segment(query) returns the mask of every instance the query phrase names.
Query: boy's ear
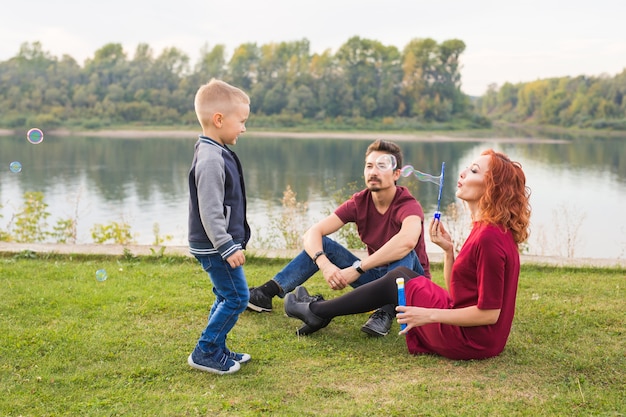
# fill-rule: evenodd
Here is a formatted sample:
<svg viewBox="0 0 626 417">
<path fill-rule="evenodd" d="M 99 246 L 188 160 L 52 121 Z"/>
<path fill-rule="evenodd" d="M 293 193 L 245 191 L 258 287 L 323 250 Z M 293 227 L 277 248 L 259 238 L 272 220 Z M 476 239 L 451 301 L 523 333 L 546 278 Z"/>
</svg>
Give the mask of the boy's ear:
<svg viewBox="0 0 626 417">
<path fill-rule="evenodd" d="M 213 114 L 212 119 L 213 124 L 218 128 L 221 128 L 222 126 L 223 119 L 224 117 L 222 113 L 217 112 Z"/>
</svg>

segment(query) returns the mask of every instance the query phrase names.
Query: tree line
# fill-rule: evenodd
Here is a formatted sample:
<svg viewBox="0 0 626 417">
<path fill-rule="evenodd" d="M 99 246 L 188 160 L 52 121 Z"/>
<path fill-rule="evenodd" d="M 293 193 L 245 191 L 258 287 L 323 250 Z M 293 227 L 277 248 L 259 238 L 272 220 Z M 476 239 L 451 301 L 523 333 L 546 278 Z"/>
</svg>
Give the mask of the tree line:
<svg viewBox="0 0 626 417">
<path fill-rule="evenodd" d="M 112 43 L 103 46 L 81 66 L 70 56 L 64 55 L 60 59 L 43 50 L 41 42 L 24 43 L 15 57 L 0 63 L 0 124 L 5 127 L 74 125 L 89 128 L 134 123 L 169 125 L 197 124 L 192 103 L 197 88 L 214 77 L 225 80 L 245 90 L 251 97 L 252 116 L 249 123 L 295 124 L 309 120 L 334 123 L 374 119 L 382 123 L 401 127 L 409 121 L 416 123 L 442 123 L 463 119 L 475 124 L 484 125 L 490 122 L 476 114 L 468 96 L 461 92 L 461 79 L 459 59 L 465 48 L 464 41 L 453 39 L 438 43 L 431 39 L 413 39 L 402 50 L 373 40 L 352 37 L 333 54 L 330 50 L 312 54 L 308 40 L 264 44 L 248 43 L 238 46 L 228 60 L 224 44 L 202 49 L 198 63 L 192 66 L 188 55 L 176 48 L 166 48 L 156 57 L 149 44 L 139 44 L 130 59 L 120 44 Z"/>
<path fill-rule="evenodd" d="M 479 98 L 476 105 L 481 114 L 495 120 L 582 128 L 626 130 L 626 68 L 620 73 L 613 77 L 606 75 L 595 77 L 584 76 L 552 78 L 517 84 L 506 83 L 499 88 L 492 84 L 483 96 Z"/>
<path fill-rule="evenodd" d="M 119 125 L 197 126 L 192 99 L 198 87 L 215 76 L 242 88 L 251 96 L 252 112 L 248 127 L 276 127 L 313 126 L 317 128 L 341 129 L 352 128 L 403 130 L 413 129 L 490 127 L 492 120 L 520 123 L 602 129 L 626 130 L 626 70 L 615 76 L 553 78 L 515 84 L 491 85 L 483 96 L 473 99 L 461 92 L 461 58 L 466 43 L 456 38 L 439 43 L 429 38 L 412 40 L 402 49 L 354 36 L 334 52 L 311 53 L 308 40 L 264 44 L 246 43 L 237 47 L 228 59 L 224 45 L 204 47 L 197 62 L 192 66 L 188 54 L 175 47 L 166 48 L 157 56 L 148 44 L 139 44 L 130 59 L 121 44 L 110 43 L 103 46 L 81 65 L 68 54 L 58 58 L 45 51 L 40 42 L 22 44 L 16 56 L 0 63 L 0 127 L 9 128 L 74 126 L 88 129 Z"/>
</svg>

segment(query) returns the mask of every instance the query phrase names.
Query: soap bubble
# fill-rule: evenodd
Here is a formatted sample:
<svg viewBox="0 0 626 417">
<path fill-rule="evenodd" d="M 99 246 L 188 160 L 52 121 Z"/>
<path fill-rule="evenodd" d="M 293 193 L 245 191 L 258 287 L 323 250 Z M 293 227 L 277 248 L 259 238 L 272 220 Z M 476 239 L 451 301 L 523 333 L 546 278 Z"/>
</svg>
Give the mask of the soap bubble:
<svg viewBox="0 0 626 417">
<path fill-rule="evenodd" d="M 11 172 L 16 173 L 17 173 L 21 172 L 22 168 L 22 164 L 18 161 L 14 161 L 10 163 L 9 167 Z"/>
<path fill-rule="evenodd" d="M 409 165 L 405 165 L 405 166 L 401 168 L 401 176 L 403 177 L 407 177 L 412 174 L 414 169 L 413 166 Z"/>
<path fill-rule="evenodd" d="M 440 209 L 440 205 L 445 173 L 445 162 L 442 162 L 441 173 L 439 176 L 436 176 L 422 172 L 416 169 L 411 165 L 406 165 L 401 168 L 401 175 L 406 178 L 412 174 L 420 181 L 425 182 L 430 182 L 435 184 L 439 186 L 438 196 L 437 203 L 437 209 L 434 216 L 435 219 L 440 219 L 441 215 Z"/>
<path fill-rule="evenodd" d="M 107 273 L 105 269 L 100 269 L 96 271 L 96 280 L 101 282 L 106 280 L 107 278 Z"/>
<path fill-rule="evenodd" d="M 444 177 L 442 175 L 436 176 L 426 173 L 420 171 L 416 169 L 411 165 L 406 165 L 401 168 L 401 176 L 406 177 L 410 176 L 412 173 L 419 181 L 426 182 L 430 182 L 435 184 L 440 185 L 441 179 Z"/>
<path fill-rule="evenodd" d="M 394 170 L 397 166 L 397 161 L 394 155 L 388 154 L 383 154 L 378 157 L 375 162 L 377 167 L 380 171 L 385 171 Z"/>
<path fill-rule="evenodd" d="M 27 133 L 27 139 L 30 143 L 34 144 L 38 144 L 42 142 L 44 138 L 44 135 L 41 129 L 35 128 L 31 128 Z"/>
</svg>

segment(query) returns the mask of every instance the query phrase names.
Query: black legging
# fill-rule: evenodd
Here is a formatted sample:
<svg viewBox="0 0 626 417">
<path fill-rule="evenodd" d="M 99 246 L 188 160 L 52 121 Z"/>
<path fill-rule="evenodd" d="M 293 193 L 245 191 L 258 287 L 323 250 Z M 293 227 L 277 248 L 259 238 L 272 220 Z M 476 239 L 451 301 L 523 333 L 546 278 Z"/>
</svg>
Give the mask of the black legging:
<svg viewBox="0 0 626 417">
<path fill-rule="evenodd" d="M 414 271 L 404 267 L 397 267 L 380 278 L 356 288 L 335 299 L 315 302 L 310 304 L 310 308 L 313 313 L 319 317 L 329 319 L 338 316 L 368 312 L 389 304 L 397 306 L 398 296 L 396 279 L 401 277 L 405 279 L 405 283 L 409 280 L 419 275 Z"/>
</svg>

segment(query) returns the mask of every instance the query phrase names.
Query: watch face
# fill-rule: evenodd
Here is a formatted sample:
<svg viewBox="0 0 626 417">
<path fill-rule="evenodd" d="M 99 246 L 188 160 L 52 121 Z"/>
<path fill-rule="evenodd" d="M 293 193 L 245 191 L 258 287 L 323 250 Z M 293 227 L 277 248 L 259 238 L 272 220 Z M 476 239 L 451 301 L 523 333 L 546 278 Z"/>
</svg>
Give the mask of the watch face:
<svg viewBox="0 0 626 417">
<path fill-rule="evenodd" d="M 355 268 L 359 268 L 361 266 L 361 262 L 362 261 L 358 260 L 354 262 L 352 266 Z"/>
</svg>

